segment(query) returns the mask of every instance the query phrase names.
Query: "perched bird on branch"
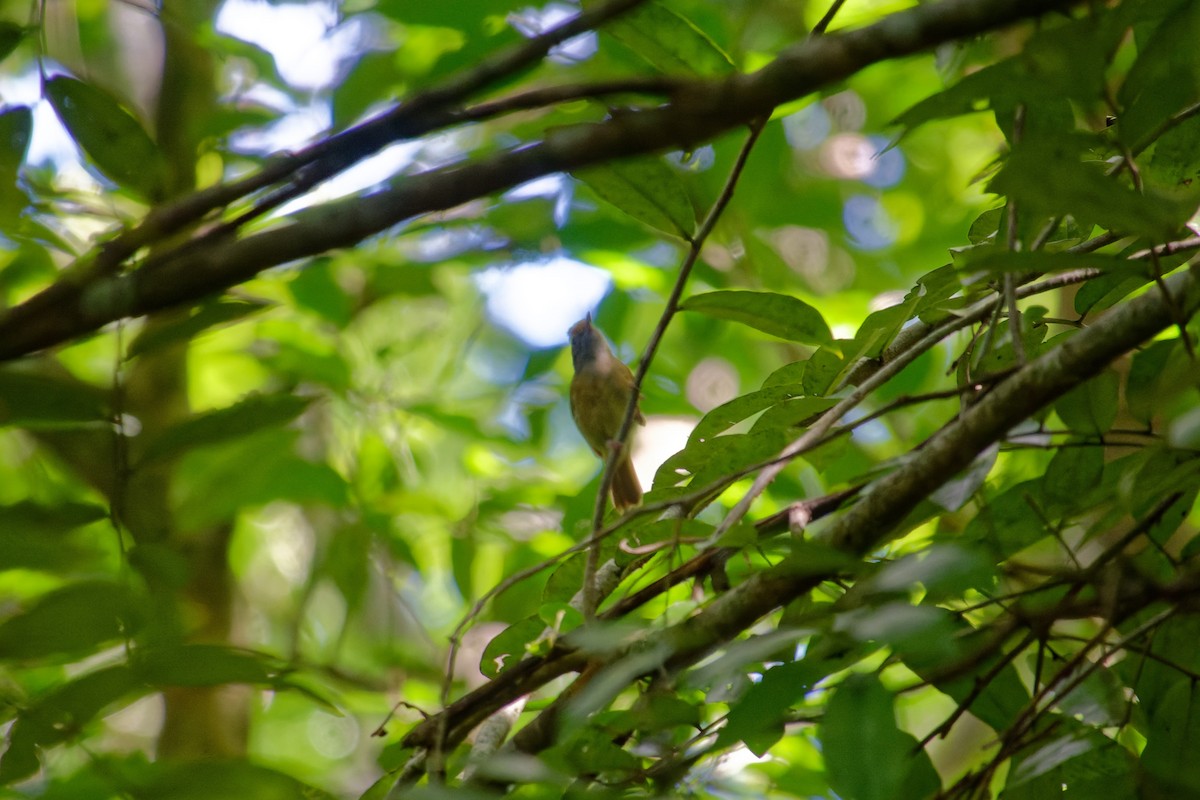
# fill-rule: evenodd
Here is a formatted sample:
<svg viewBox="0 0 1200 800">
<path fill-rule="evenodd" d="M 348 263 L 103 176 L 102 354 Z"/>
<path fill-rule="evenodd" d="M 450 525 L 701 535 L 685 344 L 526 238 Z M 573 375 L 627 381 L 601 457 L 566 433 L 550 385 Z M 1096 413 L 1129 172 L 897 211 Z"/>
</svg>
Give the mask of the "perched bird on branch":
<svg viewBox="0 0 1200 800">
<path fill-rule="evenodd" d="M 575 374 L 570 384 L 570 406 L 576 425 L 593 451 L 604 460 L 609 448 L 617 445 L 616 441 L 624 415 L 634 389 L 634 378 L 631 370 L 614 355 L 603 335 L 592 323 L 590 314 L 570 328 L 569 335 Z M 627 442 L 616 464 L 612 480 L 612 498 L 615 506 L 620 512 L 641 502 L 642 490 L 631 461 Z M 633 420 L 644 425 L 646 420 L 635 404 Z"/>
</svg>

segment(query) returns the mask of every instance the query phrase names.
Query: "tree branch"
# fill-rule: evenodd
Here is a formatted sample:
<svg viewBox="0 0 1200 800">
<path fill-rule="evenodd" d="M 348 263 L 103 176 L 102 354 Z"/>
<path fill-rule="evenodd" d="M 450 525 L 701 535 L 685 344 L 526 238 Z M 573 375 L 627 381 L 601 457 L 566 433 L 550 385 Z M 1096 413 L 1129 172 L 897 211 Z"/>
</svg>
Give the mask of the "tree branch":
<svg viewBox="0 0 1200 800">
<path fill-rule="evenodd" d="M 862 555 L 882 546 L 896 534 L 896 526 L 929 494 L 970 464 L 979 452 L 1002 438 L 1007 431 L 1078 384 L 1097 374 L 1110 362 L 1173 324 L 1164 304 L 1171 302 L 1190 315 L 1200 309 L 1200 275 L 1194 267 L 1167 280 L 1170 302 L 1159 292 L 1147 293 L 1110 312 L 1103 321 L 1093 325 L 1019 369 L 922 445 L 913 457 L 869 487 L 855 504 L 832 520 L 823 537 L 835 548 Z M 651 631 L 647 636 L 670 649 L 663 668 L 679 669 L 696 662 L 758 621 L 831 577 L 826 572 L 790 559 L 753 575 L 690 618 L 668 628 Z M 539 688 L 540 675 L 560 675 L 579 668 L 585 661 L 572 647 L 572 634 L 559 641 L 560 652 L 522 662 L 492 683 L 460 699 L 443 713 L 450 715 L 448 744 L 456 743 L 475 724 L 516 697 Z M 418 724 L 404 739 L 407 746 L 426 746 L 438 725 L 436 718 Z M 645 645 L 637 639 L 606 659 L 611 663 Z M 564 669 L 563 660 L 575 661 Z"/>
<path fill-rule="evenodd" d="M 349 247 L 406 220 L 504 190 L 537 177 L 624 157 L 694 146 L 767 115 L 780 105 L 842 80 L 865 67 L 1071 5 L 1071 0 L 947 0 L 901 12 L 863 29 L 811 38 L 786 50 L 762 70 L 751 74 L 685 84 L 665 106 L 615 115 L 604 122 L 577 125 L 549 132 L 543 141 L 464 164 L 451 165 L 399 179 L 391 188 L 366 196 L 340 200 L 293 215 L 274 228 L 238 240 L 227 230 L 206 234 L 131 271 L 94 274 L 82 268 L 35 297 L 0 316 L 0 359 L 11 359 L 90 333 L 113 321 L 187 303 L 243 282 L 265 269 L 337 248 Z M 150 243 L 164 223 L 158 222 L 133 241 L 140 246 Z M 128 242 L 109 257 L 121 264 L 134 253 Z M 285 177 L 295 162 L 270 168 Z M 313 147 L 348 141 L 344 134 Z M 336 150 L 341 159 L 362 143 Z M 111 245 L 98 247 L 95 258 L 104 254 Z M 226 199 L 219 190 L 209 195 Z"/>
</svg>

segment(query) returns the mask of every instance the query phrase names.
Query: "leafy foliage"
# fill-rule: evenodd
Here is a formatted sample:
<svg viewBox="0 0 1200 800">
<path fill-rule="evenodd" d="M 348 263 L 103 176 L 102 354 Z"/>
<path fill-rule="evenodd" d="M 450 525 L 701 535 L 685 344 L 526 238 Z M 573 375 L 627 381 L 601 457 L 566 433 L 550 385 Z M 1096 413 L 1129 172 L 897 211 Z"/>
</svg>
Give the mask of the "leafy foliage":
<svg viewBox="0 0 1200 800">
<path fill-rule="evenodd" d="M 246 6 L 165 5 L 145 21 L 163 33 L 164 60 L 147 57 L 119 8 L 80 4 L 67 42 L 48 21 L 0 23 L 0 58 L 12 77 L 36 86 L 78 151 L 49 158 L 34 96 L 0 108 L 0 678 L 6 732 L 0 767 L 5 796 L 57 798 L 518 797 L 1183 798 L 1200 793 L 1196 753 L 1200 438 L 1196 250 L 1200 10 L 1185 0 L 1060 3 L 791 4 L 615 0 L 529 7 L 509 1 L 347 3 L 326 38 L 349 43 L 324 82 L 297 79 L 281 48 L 264 49 L 231 22 Z M 599 516 L 600 466 L 570 425 L 565 328 L 590 311 L 626 362 L 641 353 L 643 428 L 632 452 L 648 494 L 638 510 Z M 281 138 L 304 112 L 329 116 L 334 128 L 310 143 Z M 272 14 L 323 12 L 282 4 Z"/>
</svg>

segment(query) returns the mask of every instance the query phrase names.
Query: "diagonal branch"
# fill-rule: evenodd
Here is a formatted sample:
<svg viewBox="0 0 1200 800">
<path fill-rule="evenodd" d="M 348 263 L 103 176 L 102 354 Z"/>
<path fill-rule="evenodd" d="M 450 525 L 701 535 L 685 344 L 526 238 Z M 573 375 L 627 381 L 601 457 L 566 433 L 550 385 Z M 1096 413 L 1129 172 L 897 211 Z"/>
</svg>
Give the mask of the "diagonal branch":
<svg viewBox="0 0 1200 800">
<path fill-rule="evenodd" d="M 1200 268 L 1193 267 L 1166 280 L 1169 301 L 1159 292 L 1147 293 L 1111 311 L 1103 321 L 1086 328 L 1061 345 L 1014 371 L 1011 375 L 922 445 L 912 458 L 875 483 L 825 530 L 825 538 L 835 548 L 861 555 L 878 548 L 896 535 L 896 526 L 933 491 L 969 465 L 979 452 L 1000 439 L 1012 428 L 1083 381 L 1102 371 L 1111 361 L 1174 324 L 1165 309 L 1168 301 L 1189 315 L 1200 311 Z M 687 620 L 647 635 L 670 652 L 661 667 L 674 670 L 693 664 L 761 619 L 831 577 L 827 572 L 790 558 L 772 568 L 754 574 Z M 444 712 L 450 717 L 448 744 L 460 742 L 472 726 L 506 703 L 543 685 L 534 676 L 564 674 L 580 667 L 585 660 L 572 646 L 573 637 L 569 633 L 559 644 L 560 650 L 546 657 L 523 661 L 494 682 L 461 699 Z M 442 721 L 435 718 L 417 725 L 404 739 L 406 746 L 428 746 Z M 614 661 L 646 645 L 637 639 L 608 657 Z"/>
<path fill-rule="evenodd" d="M 399 179 L 391 188 L 362 197 L 340 200 L 293 215 L 274 228 L 239 239 L 221 228 L 125 273 L 73 274 L 45 291 L 55 296 L 52 304 L 36 297 L 0 315 L 0 359 L 11 359 L 93 332 L 110 322 L 192 302 L 208 294 L 228 289 L 268 268 L 338 248 L 351 247 L 366 238 L 419 215 L 448 208 L 504 190 L 537 177 L 624 157 L 695 146 L 771 113 L 779 105 L 842 80 L 868 66 L 1074 4 L 1069 0 L 947 0 L 897 13 L 867 28 L 812 38 L 787 49 L 757 73 L 684 84 L 670 102 L 655 108 L 620 114 L 602 122 L 576 125 L 549 132 L 543 141 L 463 164 L 451 165 Z M 128 250 L 112 256 L 121 264 L 134 253 Z M 283 178 L 290 168 L 279 167 Z M 151 240 L 156 230 L 142 236 Z"/>
<path fill-rule="evenodd" d="M 762 118 L 751 124 L 748 136 L 740 151 L 722 190 L 697 231 L 691 238 L 689 247 L 667 301 L 635 372 L 633 385 L 616 438 L 619 448 L 626 448 L 641 393 L 641 388 L 667 328 L 677 312 L 680 300 L 693 268 L 707 240 L 732 198 L 750 154 L 767 122 Z M 600 547 L 597 540 L 588 550 L 584 577 L 582 611 L 585 619 L 592 620 L 600 600 L 596 583 Z M 602 528 L 606 501 L 621 450 L 613 450 L 606 458 L 593 516 L 591 539 L 595 540 Z"/>
</svg>

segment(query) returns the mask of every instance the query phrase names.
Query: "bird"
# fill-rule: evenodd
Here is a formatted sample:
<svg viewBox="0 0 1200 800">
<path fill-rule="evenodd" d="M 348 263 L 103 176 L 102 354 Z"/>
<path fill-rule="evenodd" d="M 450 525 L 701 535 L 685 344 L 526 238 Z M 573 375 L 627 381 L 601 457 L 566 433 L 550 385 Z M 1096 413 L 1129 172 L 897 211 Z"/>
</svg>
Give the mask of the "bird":
<svg viewBox="0 0 1200 800">
<path fill-rule="evenodd" d="M 608 447 L 615 444 L 635 383 L 631 370 L 614 355 L 604 336 L 592 323 L 591 313 L 570 328 L 569 334 L 574 370 L 569 392 L 571 412 L 577 427 L 592 450 L 604 461 Z M 611 489 L 614 506 L 622 512 L 640 503 L 643 492 L 631 461 L 627 443 L 614 468 Z M 634 420 L 642 426 L 646 418 L 635 404 Z"/>
</svg>

